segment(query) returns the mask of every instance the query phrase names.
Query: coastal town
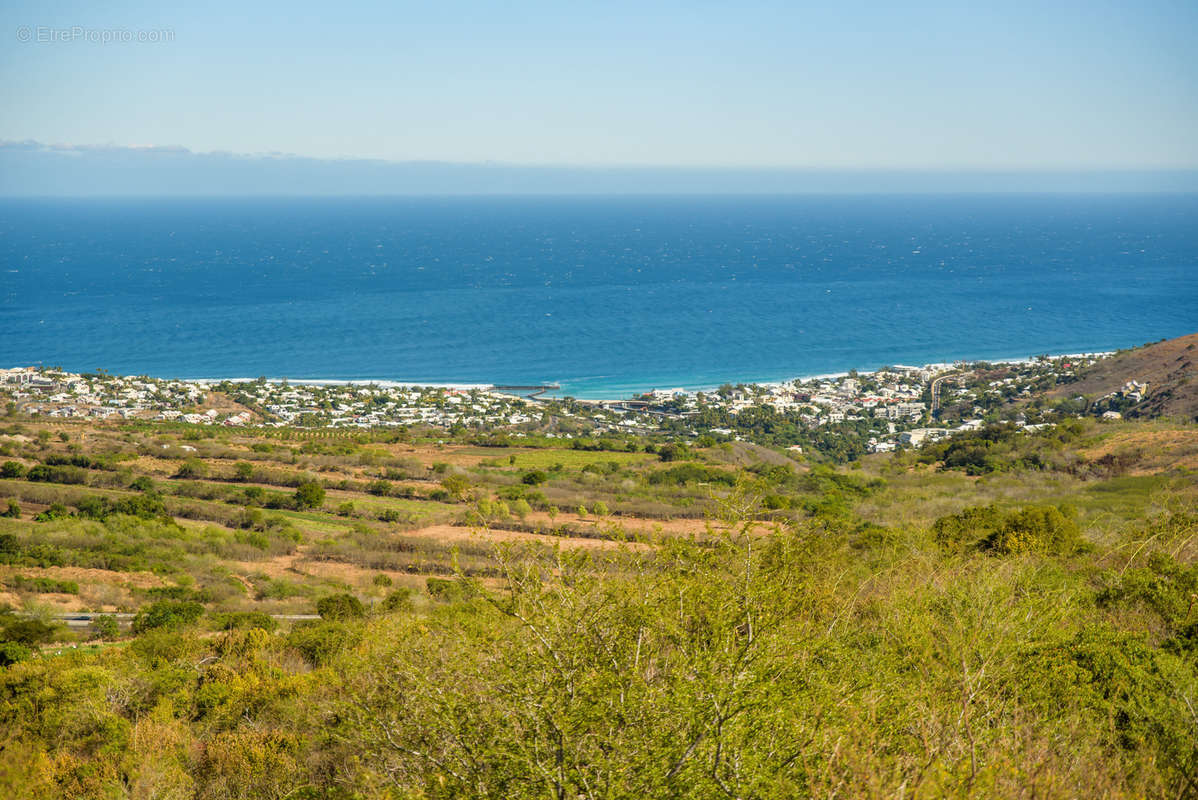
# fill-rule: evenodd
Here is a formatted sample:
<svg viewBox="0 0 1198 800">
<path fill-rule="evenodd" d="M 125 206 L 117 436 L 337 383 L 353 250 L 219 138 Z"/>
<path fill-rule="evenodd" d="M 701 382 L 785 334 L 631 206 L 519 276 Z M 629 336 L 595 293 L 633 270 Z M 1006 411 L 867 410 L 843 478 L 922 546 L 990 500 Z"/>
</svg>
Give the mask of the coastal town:
<svg viewBox="0 0 1198 800">
<path fill-rule="evenodd" d="M 102 371 L 80 374 L 54 368 L 20 367 L 0 370 L 0 400 L 12 411 L 30 415 L 171 422 L 193 425 L 328 428 L 410 428 L 502 432 L 512 436 L 577 437 L 626 434 L 755 441 L 801 453 L 806 448 L 826 450 L 834 439 L 853 442 L 852 452 L 884 452 L 938 440 L 1000 419 L 1028 427 L 1047 424 L 1043 408 L 1017 402 L 1064 382 L 1105 354 L 1080 354 L 1013 361 L 891 366 L 876 370 L 760 384 L 728 384 L 709 390 L 657 389 L 625 400 L 606 401 L 514 393 L 511 386 L 420 386 L 387 382 L 309 382 L 281 380 L 185 380 L 113 375 Z M 1105 398 L 1099 413 L 1118 416 L 1118 398 Z M 1148 387 L 1139 383 L 1124 388 L 1130 401 L 1140 396 Z"/>
</svg>

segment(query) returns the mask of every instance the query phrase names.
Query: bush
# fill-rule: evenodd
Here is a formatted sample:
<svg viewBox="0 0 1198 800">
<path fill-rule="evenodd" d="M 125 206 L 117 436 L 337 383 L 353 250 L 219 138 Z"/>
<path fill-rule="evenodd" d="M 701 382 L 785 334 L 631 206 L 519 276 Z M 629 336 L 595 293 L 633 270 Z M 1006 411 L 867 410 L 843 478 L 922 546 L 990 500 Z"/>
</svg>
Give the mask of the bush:
<svg viewBox="0 0 1198 800">
<path fill-rule="evenodd" d="M 111 615 L 102 615 L 93 618 L 91 627 L 92 629 L 93 638 L 109 640 L 113 640 L 119 637 L 120 633 L 120 628 L 117 618 Z"/>
<path fill-rule="evenodd" d="M 316 611 L 323 619 L 332 620 L 343 620 L 365 617 L 365 610 L 363 604 L 354 595 L 347 593 L 339 593 L 322 598 L 316 602 Z"/>
<path fill-rule="evenodd" d="M 1026 508 L 1007 517 L 999 529 L 987 539 L 986 544 L 988 548 L 1000 554 L 1036 553 L 1050 555 L 1062 555 L 1074 553 L 1081 544 L 1080 532 L 1076 520 L 1076 513 L 1071 509 L 1063 509 L 1052 506 L 1035 506 Z"/>
<path fill-rule="evenodd" d="M 470 483 L 464 476 L 458 475 L 449 475 L 440 482 L 442 487 L 451 497 L 458 498 L 462 497 L 466 491 L 470 488 Z"/>
<path fill-rule="evenodd" d="M 391 494 L 393 486 L 389 481 L 380 479 L 371 482 L 367 485 L 366 490 L 370 494 L 378 496 L 387 496 Z"/>
<path fill-rule="evenodd" d="M 0 477 L 5 478 L 22 478 L 26 473 L 26 469 L 21 463 L 13 461 L 7 461 L 0 465 Z"/>
<path fill-rule="evenodd" d="M 298 624 L 287 636 L 287 644 L 300 653 L 307 662 L 317 667 L 327 665 L 339 652 L 360 642 L 361 635 L 359 631 L 347 627 L 344 623 L 332 621 L 313 622 Z"/>
<path fill-rule="evenodd" d="M 467 595 L 466 588 L 459 582 L 455 580 L 433 577 L 429 577 L 426 581 L 426 586 L 429 596 L 444 602 L 456 602 L 466 599 Z"/>
<path fill-rule="evenodd" d="M 731 486 L 736 483 L 736 475 L 726 470 L 712 467 L 708 467 L 692 462 L 687 462 L 650 473 L 647 479 L 651 485 L 668 484 L 682 485 L 694 482 L 710 483 Z"/>
<path fill-rule="evenodd" d="M 78 485 L 86 484 L 88 475 L 87 470 L 80 467 L 68 466 L 37 465 L 29 470 L 26 474 L 26 478 L 32 482 L 47 482 Z"/>
<path fill-rule="evenodd" d="M 29 577 L 18 575 L 9 579 L 9 583 L 14 590 L 42 594 L 47 593 L 78 594 L 79 590 L 77 582 L 43 577 Z"/>
<path fill-rule="evenodd" d="M 383 611 L 388 613 L 411 610 L 413 606 L 413 592 L 412 588 L 404 587 L 389 592 L 382 602 L 381 607 Z"/>
<path fill-rule="evenodd" d="M 17 619 L 5 624 L 0 639 L 29 647 L 34 647 L 52 641 L 58 630 L 56 627 L 35 619 Z"/>
<path fill-rule="evenodd" d="M 269 615 L 263 612 L 251 611 L 240 611 L 236 612 L 219 613 L 211 616 L 216 629 L 226 631 L 248 629 L 259 629 L 274 633 L 279 624 Z"/>
<path fill-rule="evenodd" d="M 1000 555 L 1035 553 L 1046 555 L 1066 555 L 1075 552 L 1082 543 L 1075 510 L 1069 507 L 1031 506 L 1006 515 L 993 505 L 983 507 L 969 507 L 959 513 L 938 518 L 932 527 L 933 534 L 940 547 L 949 552 L 961 552 L 972 549 L 984 549 Z"/>
<path fill-rule="evenodd" d="M 234 466 L 234 479 L 238 481 L 249 481 L 253 476 L 254 469 L 252 464 L 243 461 L 239 461 Z"/>
<path fill-rule="evenodd" d="M 64 504 L 55 502 L 51 504 L 47 510 L 35 515 L 34 521 L 43 522 L 69 518 L 73 515 Z"/>
<path fill-rule="evenodd" d="M 28 659 L 33 655 L 30 649 L 16 642 L 10 641 L 0 642 L 0 667 L 6 667 Z"/>
<path fill-rule="evenodd" d="M 1188 567 L 1176 561 L 1171 555 L 1155 553 L 1149 557 L 1147 566 L 1130 569 L 1120 576 L 1112 574 L 1105 576 L 1106 587 L 1097 595 L 1097 602 L 1104 607 L 1119 604 L 1142 605 L 1156 613 L 1167 626 L 1174 627 L 1182 625 L 1189 616 L 1198 595 L 1198 565 Z"/>
<path fill-rule="evenodd" d="M 549 477 L 545 471 L 541 470 L 532 470 L 523 474 L 521 478 L 522 483 L 532 486 L 540 485 L 548 481 Z"/>
<path fill-rule="evenodd" d="M 1192 765 L 1198 762 L 1198 740 L 1193 737 L 1192 712 L 1173 684 L 1178 678 L 1177 665 L 1169 654 L 1151 647 L 1136 636 L 1103 627 L 1089 627 L 1065 642 L 1033 649 L 1021 658 L 1023 691 L 1030 701 L 1055 714 L 1062 708 L 1080 708 L 1091 716 L 1093 730 L 1103 732 L 1111 744 L 1132 752 L 1154 750 L 1162 768 L 1178 779 L 1192 771 Z"/>
<path fill-rule="evenodd" d="M 300 484 L 295 493 L 294 497 L 297 507 L 301 509 L 310 509 L 319 508 L 323 505 L 326 494 L 325 488 L 315 481 L 309 481 L 304 483 Z"/>
<path fill-rule="evenodd" d="M 132 628 L 134 633 L 139 634 L 158 628 L 172 630 L 194 624 L 204 612 L 204 607 L 200 603 L 192 601 L 183 601 L 163 600 L 151 604 L 139 611 L 133 622 Z"/>
<path fill-rule="evenodd" d="M 203 461 L 193 458 L 185 460 L 181 465 L 173 477 L 187 479 L 193 479 L 205 477 L 208 472 L 207 466 Z"/>
<path fill-rule="evenodd" d="M 6 509 L 0 516 L 8 518 L 19 518 L 21 514 L 20 504 L 14 499 L 9 498 Z"/>
<path fill-rule="evenodd" d="M 155 485 L 153 480 L 147 476 L 140 476 L 132 481 L 129 486 L 130 489 L 141 492 L 151 492 L 155 490 Z"/>
<path fill-rule="evenodd" d="M 939 518 L 934 523 L 932 529 L 935 540 L 940 547 L 949 552 L 960 552 L 970 549 L 976 549 L 986 539 L 997 531 L 1002 522 L 1002 514 L 994 504 L 987 506 L 968 507 L 956 514 Z"/>
</svg>

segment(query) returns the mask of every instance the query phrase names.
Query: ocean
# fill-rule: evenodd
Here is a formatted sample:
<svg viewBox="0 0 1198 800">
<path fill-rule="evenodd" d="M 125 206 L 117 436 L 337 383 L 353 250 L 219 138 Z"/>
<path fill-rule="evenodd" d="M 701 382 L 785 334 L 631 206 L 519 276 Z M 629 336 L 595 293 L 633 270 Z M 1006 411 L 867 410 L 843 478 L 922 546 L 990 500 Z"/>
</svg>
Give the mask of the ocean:
<svg viewBox="0 0 1198 800">
<path fill-rule="evenodd" d="M 280 198 L 0 200 L 0 366 L 41 365 L 168 377 L 273 377 L 451 383 L 562 384 L 561 394 L 607 399 L 653 388 L 692 388 L 908 364 L 1118 349 L 1198 330 L 1198 195 L 887 195 L 879 196 Z"/>
</svg>

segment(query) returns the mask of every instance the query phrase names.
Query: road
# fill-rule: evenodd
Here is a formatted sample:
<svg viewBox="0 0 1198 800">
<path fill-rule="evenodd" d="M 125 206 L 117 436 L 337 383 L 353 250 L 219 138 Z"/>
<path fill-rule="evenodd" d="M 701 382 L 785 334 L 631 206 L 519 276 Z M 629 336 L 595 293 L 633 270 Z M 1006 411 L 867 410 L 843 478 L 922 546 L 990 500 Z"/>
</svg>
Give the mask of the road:
<svg viewBox="0 0 1198 800">
<path fill-rule="evenodd" d="M 79 612 L 69 612 L 56 615 L 57 619 L 72 629 L 80 629 L 89 628 L 95 619 L 102 617 L 114 617 L 121 627 L 129 627 L 136 615 L 132 613 L 101 613 Z M 295 614 L 271 614 L 272 619 L 283 621 L 307 621 L 320 619 L 319 615 Z"/>
<path fill-rule="evenodd" d="M 948 378 L 954 377 L 963 373 L 953 372 L 936 377 L 931 384 L 931 413 L 934 417 L 938 413 L 940 400 L 940 386 L 941 382 Z"/>
</svg>

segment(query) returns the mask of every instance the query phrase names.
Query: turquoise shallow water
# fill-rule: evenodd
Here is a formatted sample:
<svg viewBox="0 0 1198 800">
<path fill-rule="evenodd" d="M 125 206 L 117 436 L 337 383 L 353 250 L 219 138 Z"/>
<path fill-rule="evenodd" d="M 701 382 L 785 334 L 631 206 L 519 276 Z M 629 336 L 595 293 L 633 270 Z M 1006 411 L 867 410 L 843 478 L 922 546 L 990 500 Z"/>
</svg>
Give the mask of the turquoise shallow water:
<svg viewBox="0 0 1198 800">
<path fill-rule="evenodd" d="M 645 389 L 781 378 L 903 363 L 1114 349 L 1198 330 L 1198 195 L 963 196 L 422 198 L 130 200 L 0 200 L 0 365 L 51 364 L 74 369 L 189 377 L 255 376 L 495 383 L 557 382 L 577 397 L 613 397 Z"/>
</svg>

